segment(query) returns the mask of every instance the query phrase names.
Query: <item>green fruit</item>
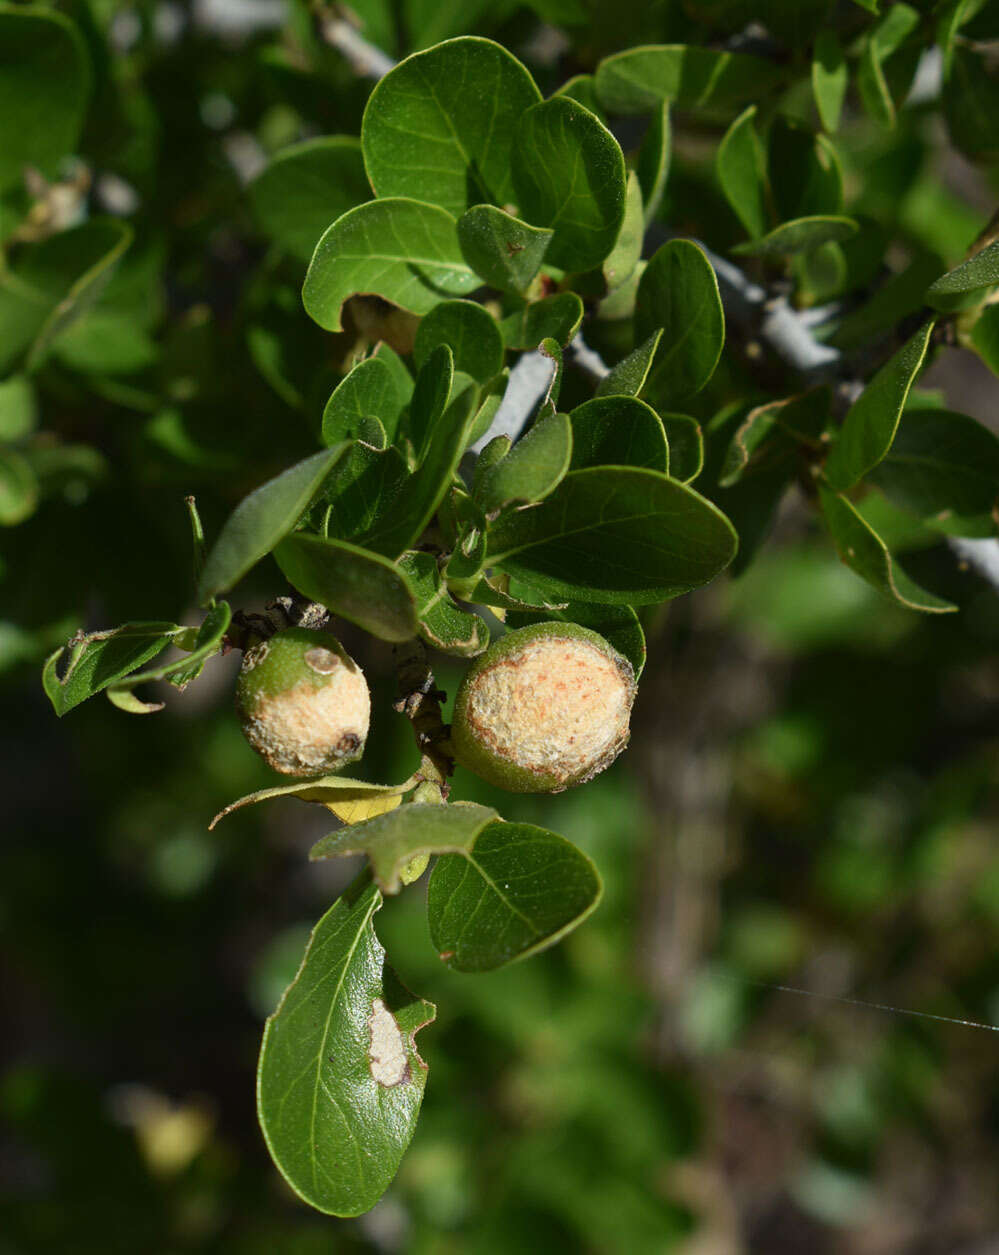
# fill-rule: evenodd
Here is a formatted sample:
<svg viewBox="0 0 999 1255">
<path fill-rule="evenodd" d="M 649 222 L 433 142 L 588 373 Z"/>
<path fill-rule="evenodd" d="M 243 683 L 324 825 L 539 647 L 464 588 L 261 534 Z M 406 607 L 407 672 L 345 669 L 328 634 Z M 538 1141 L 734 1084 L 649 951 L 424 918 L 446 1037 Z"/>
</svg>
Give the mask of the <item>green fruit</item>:
<svg viewBox="0 0 999 1255">
<path fill-rule="evenodd" d="M 451 735 L 454 759 L 490 783 L 512 792 L 557 792 L 586 781 L 610 765 L 628 742 L 630 713 L 636 690 L 633 668 L 601 635 L 574 624 L 550 622 L 512 631 L 491 646 L 466 673 L 456 698 Z"/>
<path fill-rule="evenodd" d="M 305 776 L 332 772 L 362 756 L 370 719 L 370 696 L 363 672 L 344 650 L 339 641 L 329 633 L 293 628 L 278 633 L 246 651 L 237 684 L 236 703 L 242 729 L 250 744 L 278 773 Z"/>
</svg>

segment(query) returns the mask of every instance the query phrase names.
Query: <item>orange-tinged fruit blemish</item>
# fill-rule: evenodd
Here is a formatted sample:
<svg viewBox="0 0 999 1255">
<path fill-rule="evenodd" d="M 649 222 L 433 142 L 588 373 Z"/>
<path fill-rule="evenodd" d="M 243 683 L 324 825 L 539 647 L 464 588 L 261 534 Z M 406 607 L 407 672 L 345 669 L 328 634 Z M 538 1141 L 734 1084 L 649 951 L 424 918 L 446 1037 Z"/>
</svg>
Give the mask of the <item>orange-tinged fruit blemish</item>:
<svg viewBox="0 0 999 1255">
<path fill-rule="evenodd" d="M 515 792 L 556 792 L 591 778 L 610 764 L 627 744 L 635 684 L 632 666 L 597 634 L 572 624 L 547 623 L 509 633 L 489 649 L 466 674 L 456 701 L 452 740 L 457 761 L 492 783 Z"/>
</svg>

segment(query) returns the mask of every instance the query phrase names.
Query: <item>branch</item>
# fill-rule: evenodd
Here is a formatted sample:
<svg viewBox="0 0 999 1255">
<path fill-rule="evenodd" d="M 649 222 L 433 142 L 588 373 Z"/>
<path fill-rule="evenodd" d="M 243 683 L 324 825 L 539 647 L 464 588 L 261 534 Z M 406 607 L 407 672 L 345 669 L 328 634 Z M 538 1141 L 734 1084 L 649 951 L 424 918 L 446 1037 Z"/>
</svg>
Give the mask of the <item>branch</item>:
<svg viewBox="0 0 999 1255">
<path fill-rule="evenodd" d="M 375 45 L 366 40 L 352 23 L 335 12 L 319 12 L 316 21 L 319 34 L 325 43 L 337 49 L 342 54 L 359 77 L 378 80 L 390 71 L 396 64 L 395 60 Z"/>
<path fill-rule="evenodd" d="M 410 718 L 421 757 L 421 764 L 417 774 L 422 780 L 435 787 L 439 795 L 436 800 L 446 800 L 449 788 L 446 778 L 453 773 L 454 763 L 450 753 L 449 728 L 443 721 L 441 706 L 447 695 L 437 688 L 424 645 L 417 638 L 395 647 L 399 697 L 394 709 Z M 425 797 L 419 800 L 432 800 Z"/>
</svg>

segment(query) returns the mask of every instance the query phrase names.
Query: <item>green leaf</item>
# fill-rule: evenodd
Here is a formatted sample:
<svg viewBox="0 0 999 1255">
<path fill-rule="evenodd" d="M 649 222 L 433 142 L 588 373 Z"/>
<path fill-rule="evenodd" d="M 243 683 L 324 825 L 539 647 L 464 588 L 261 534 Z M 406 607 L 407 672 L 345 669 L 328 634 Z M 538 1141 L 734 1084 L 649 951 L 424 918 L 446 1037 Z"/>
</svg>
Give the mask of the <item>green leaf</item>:
<svg viewBox="0 0 999 1255">
<path fill-rule="evenodd" d="M 310 512 L 310 519 L 315 530 L 325 536 L 353 542 L 368 533 L 397 508 L 399 498 L 411 474 L 407 460 L 397 447 L 379 448 L 359 441 L 354 443 L 344 457 L 339 460 L 330 472 Z M 378 420 L 365 420 L 377 425 Z"/>
<path fill-rule="evenodd" d="M 626 189 L 625 163 L 620 147 L 606 127 L 584 107 L 566 97 L 555 97 L 529 108 L 519 119 L 511 157 L 513 181 L 522 214 L 536 224 L 554 230 L 546 255 L 547 263 L 575 273 L 598 266 L 613 249 L 624 216 Z"/>
<path fill-rule="evenodd" d="M 381 517 L 374 527 L 363 534 L 361 544 L 394 558 L 414 546 L 438 509 L 453 481 L 468 440 L 468 435 L 475 413 L 479 392 L 478 386 L 466 375 L 457 375 L 446 407 L 437 419 L 427 427 L 425 439 L 421 446 L 424 450 L 417 472 L 406 480 L 393 504 L 392 510 Z M 450 354 L 446 346 L 439 346 L 423 370 L 429 370 L 436 354 Z"/>
<path fill-rule="evenodd" d="M 353 803 L 400 796 L 415 789 L 417 782 L 414 778 L 397 785 L 381 785 L 334 775 L 295 782 L 287 785 L 272 787 L 243 796 L 227 806 L 216 815 L 209 826 L 209 832 L 224 818 L 233 812 L 246 806 L 281 797 L 294 797 L 302 801 L 323 805 L 335 813 Z"/>
<path fill-rule="evenodd" d="M 825 467 L 826 476 L 833 487 L 842 491 L 851 487 L 884 458 L 891 446 L 910 390 L 924 363 L 934 323 L 930 320 L 911 337 L 874 376 L 848 412 Z"/>
<path fill-rule="evenodd" d="M 645 385 L 663 334 L 662 328 L 658 328 L 632 352 L 613 367 L 599 383 L 596 389 L 596 397 L 613 396 L 637 396 Z"/>
<path fill-rule="evenodd" d="M 991 243 L 931 284 L 926 293 L 927 300 L 932 305 L 940 304 L 942 308 L 949 308 L 949 299 L 999 285 L 999 239 Z"/>
<path fill-rule="evenodd" d="M 635 335 L 643 340 L 662 327 L 663 335 L 647 387 L 654 395 L 668 405 L 697 393 L 710 379 L 720 358 L 725 336 L 724 316 L 715 273 L 702 249 L 689 241 L 673 240 L 661 246 L 648 263 L 639 283 L 635 315 Z"/>
<path fill-rule="evenodd" d="M 742 243 L 731 250 L 733 254 L 769 257 L 789 256 L 812 251 L 828 243 L 845 241 L 857 234 L 860 226 L 853 220 L 842 216 L 817 215 L 784 222 L 761 239 Z"/>
<path fill-rule="evenodd" d="M 907 608 L 930 613 L 956 611 L 956 606 L 939 598 L 916 584 L 895 561 L 882 540 L 845 497 L 819 484 L 819 497 L 822 514 L 843 562 L 892 601 Z"/>
<path fill-rule="evenodd" d="M 208 612 L 193 639 L 191 651 L 188 655 L 161 666 L 133 673 L 122 679 L 115 681 L 108 691 L 109 698 L 114 702 L 116 698 L 124 694 L 130 694 L 139 685 L 155 681 L 167 680 L 181 690 L 201 673 L 208 658 L 219 651 L 231 622 L 232 614 L 230 606 L 224 601 L 219 601 Z M 139 714 L 162 709 L 163 703 L 149 704 L 141 703 L 144 709 Z"/>
<path fill-rule="evenodd" d="M 401 873 L 417 856 L 441 853 L 471 853 L 482 831 L 499 817 L 492 808 L 468 802 L 458 802 L 446 805 L 411 803 L 392 812 L 352 826 L 348 829 L 330 834 L 315 844 L 310 851 L 310 859 L 316 860 L 362 854 L 368 857 L 374 879 L 383 892 L 396 895 L 402 887 Z"/>
<path fill-rule="evenodd" d="M 59 717 L 150 660 L 165 649 L 184 629 L 170 622 L 152 621 L 127 623 L 115 629 L 78 636 L 52 653 L 46 661 L 42 676 L 43 687 Z M 69 655 L 61 672 L 59 667 L 68 649 Z"/>
<path fill-rule="evenodd" d="M 563 347 L 568 345 L 580 327 L 584 310 L 582 300 L 575 292 L 562 292 L 525 305 L 502 319 L 500 326 L 507 347 L 514 350 L 536 349 L 545 339 L 552 339 Z"/>
<path fill-rule="evenodd" d="M 407 434 L 412 447 L 414 460 L 418 466 L 424 461 L 433 436 L 447 407 L 454 381 L 454 363 L 450 345 L 439 344 L 427 354 L 418 373 L 411 401 L 407 429 Z"/>
<path fill-rule="evenodd" d="M 521 611 L 532 614 L 536 611 L 544 616 L 548 611 L 565 608 L 569 603 L 564 600 L 548 601 L 538 589 L 521 584 L 517 587 L 520 595 L 513 595 L 508 591 L 512 583 L 510 577 L 498 572 L 497 574 L 477 580 L 469 599 L 475 603 L 506 610 Z"/>
<path fill-rule="evenodd" d="M 203 606 L 215 596 L 231 588 L 295 526 L 334 465 L 349 447 L 345 442 L 335 447 L 313 455 L 262 485 L 242 501 L 227 521 L 209 554 L 199 582 L 198 597 Z"/>
<path fill-rule="evenodd" d="M 645 227 L 641 187 L 636 172 L 628 173 L 626 189 L 625 210 L 617 238 L 612 249 L 604 260 L 601 268 L 608 290 L 620 287 L 632 274 L 641 256 Z"/>
<path fill-rule="evenodd" d="M 465 373 L 484 384 L 493 379 L 503 368 L 505 352 L 503 340 L 497 322 L 482 306 L 468 300 L 453 300 L 442 303 L 423 318 L 417 331 L 413 351 L 414 363 L 420 368 L 438 345 L 448 345 L 453 355 L 454 369 Z"/>
<path fill-rule="evenodd" d="M 458 220 L 457 229 L 459 244 L 466 262 L 484 282 L 499 289 L 523 293 L 537 274 L 553 235 L 553 231 L 531 225 L 492 205 L 476 205 L 466 211 Z"/>
<path fill-rule="evenodd" d="M 945 533 L 985 537 L 995 535 L 999 529 L 999 439 L 979 422 L 963 414 L 937 409 L 908 409 L 903 416 L 894 443 L 884 460 L 871 472 L 872 481 L 896 503 L 918 515 L 929 526 Z"/>
<path fill-rule="evenodd" d="M 995 119 L 999 105 L 999 89 L 994 68 L 990 65 L 982 51 L 958 45 L 952 51 L 951 70 L 941 95 L 949 131 L 954 142 L 963 152 L 976 161 L 993 161 L 999 152 L 999 138 L 996 133 Z"/>
<path fill-rule="evenodd" d="M 5 371 L 28 348 L 28 369 L 38 366 L 59 336 L 96 302 L 133 237 L 130 226 L 113 219 L 94 219 L 76 227 L 56 234 L 20 252 L 8 268 L 0 269 L 0 372 Z"/>
<path fill-rule="evenodd" d="M 769 220 L 768 193 L 765 152 L 755 126 L 756 106 L 752 104 L 733 122 L 723 138 L 716 153 L 715 166 L 718 179 L 727 201 L 749 234 L 755 239 L 765 234 Z"/>
<path fill-rule="evenodd" d="M 371 199 L 371 191 L 366 174 L 359 139 L 347 136 L 323 136 L 292 145 L 278 152 L 248 189 L 251 205 L 261 229 L 280 246 L 305 263 L 310 261 L 319 239 L 333 221 L 349 210 Z"/>
<path fill-rule="evenodd" d="M 374 417 L 380 422 L 388 444 L 394 443 L 401 415 L 411 394 L 400 391 L 397 376 L 382 358 L 372 356 L 357 363 L 337 386 L 326 405 L 322 419 L 322 442 L 331 448 L 342 442 L 363 438 L 365 420 Z"/>
<path fill-rule="evenodd" d="M 37 477 L 30 464 L 23 454 L 14 449 L 0 449 L 0 526 L 15 526 L 30 517 L 38 506 L 41 494 Z"/>
<path fill-rule="evenodd" d="M 664 473 L 669 473 L 669 450 L 665 430 L 657 413 L 643 401 L 631 396 L 596 397 L 573 410 L 571 415 L 572 437 L 572 470 L 605 465 L 617 465 L 643 467 Z"/>
<path fill-rule="evenodd" d="M 420 636 L 428 645 L 445 653 L 463 657 L 472 657 L 482 652 L 489 644 L 489 629 L 480 617 L 459 607 L 451 597 L 434 554 L 419 552 L 404 554 L 398 564 L 405 573 L 416 596 Z"/>
<path fill-rule="evenodd" d="M 723 112 L 757 101 L 781 82 L 783 71 L 771 62 L 744 54 L 714 51 L 701 47 L 682 45 L 652 45 L 635 48 L 609 56 L 598 65 L 595 76 L 599 96 L 608 112 L 626 114 L 648 112 L 663 101 L 672 101 L 684 108 Z"/>
<path fill-rule="evenodd" d="M 637 156 L 636 170 L 642 190 L 644 222 L 647 227 L 656 218 L 665 190 L 671 161 L 672 143 L 669 103 L 664 102 L 658 107 L 653 109 L 648 127 Z"/>
<path fill-rule="evenodd" d="M 646 469 L 602 467 L 570 472 L 552 495 L 540 504 L 503 517 L 490 527 L 488 553 L 490 562 L 533 585 L 543 575 L 546 587 L 573 600 L 615 604 L 651 604 L 683 594 L 712 580 L 734 557 L 737 541 L 730 523 L 715 506 L 684 485 Z"/>
<path fill-rule="evenodd" d="M 550 412 L 544 414 L 516 443 L 506 457 L 485 471 L 479 479 L 475 493 L 476 501 L 487 514 L 514 502 L 527 503 L 543 500 L 557 487 L 569 469 L 573 448 L 572 428 L 568 415 Z"/>
<path fill-rule="evenodd" d="M 835 133 L 838 128 L 848 84 L 849 73 L 841 45 L 835 31 L 827 27 L 819 32 L 815 42 L 811 71 L 812 89 L 822 126 L 828 133 Z"/>
<path fill-rule="evenodd" d="M 768 177 L 778 223 L 816 216 L 841 215 L 844 197 L 842 164 L 834 144 L 827 136 L 815 133 L 801 124 L 778 115 L 771 124 L 768 137 Z"/>
<path fill-rule="evenodd" d="M 381 904 L 381 895 L 365 874 L 352 885 L 315 926 L 299 972 L 265 1026 L 258 1068 L 258 1114 L 267 1146 L 279 1170 L 296 1193 L 320 1212 L 351 1217 L 369 1210 L 387 1189 L 412 1136 L 428 1072 L 413 1043 L 416 1032 L 434 1019 L 434 1006 L 409 994 L 386 963 L 371 920 Z"/>
<path fill-rule="evenodd" d="M 74 23 L 53 9 L 2 4 L 0 8 L 0 116 L 3 120 L 3 140 L 0 144 L 0 190 L 21 184 L 25 167 L 31 166 L 52 178 L 60 159 L 73 151 L 80 135 L 90 84 L 90 71 L 85 45 Z"/>
<path fill-rule="evenodd" d="M 305 596 L 324 605 L 333 613 L 349 620 L 379 638 L 389 641 L 404 641 L 416 635 L 418 627 L 415 595 L 404 575 L 394 564 L 379 554 L 348 543 L 297 532 L 283 540 L 274 551 L 274 557 L 289 582 Z"/>
<path fill-rule="evenodd" d="M 565 96 L 581 104 L 606 124 L 607 120 L 597 95 L 595 80 L 592 74 L 577 74 L 565 82 L 551 94 L 558 96 Z"/>
<path fill-rule="evenodd" d="M 31 381 L 24 375 L 14 375 L 0 382 L 0 442 L 4 443 L 17 441 L 30 434 L 36 429 L 38 420 L 36 398 Z"/>
<path fill-rule="evenodd" d="M 321 237 L 304 280 L 303 301 L 307 312 L 321 326 L 330 331 L 342 331 L 341 315 L 344 303 L 356 293 L 373 293 L 415 315 L 426 314 L 446 296 L 466 294 L 480 285 L 479 277 L 466 265 L 459 248 L 454 217 L 437 206 L 399 198 L 372 201 L 343 214 Z"/>
<path fill-rule="evenodd" d="M 987 305 L 976 321 L 971 332 L 971 341 L 978 354 L 995 374 L 999 375 L 999 305 Z M 2 426 L 2 401 L 0 401 L 0 429 Z"/>
<path fill-rule="evenodd" d="M 362 148 L 370 181 L 378 197 L 409 197 L 437 204 L 456 216 L 481 201 L 501 205 L 515 199 L 511 177 L 511 145 L 520 116 L 540 99 L 540 93 L 526 68 L 502 46 L 487 39 L 463 36 L 409 57 L 380 79 L 368 100 L 362 124 Z"/>
<path fill-rule="evenodd" d="M 693 417 L 679 413 L 663 412 L 660 416 L 667 438 L 669 450 L 669 468 L 671 477 L 685 483 L 693 481 L 700 473 L 704 464 L 704 440 L 701 426 Z"/>
<path fill-rule="evenodd" d="M 895 105 L 886 81 L 880 51 L 872 33 L 864 42 L 857 70 L 856 82 L 865 110 L 874 121 L 887 128 L 894 128 L 896 115 Z"/>
<path fill-rule="evenodd" d="M 571 602 L 562 607 L 538 607 L 537 611 L 514 609 L 507 612 L 506 621 L 508 627 L 517 628 L 543 622 L 558 621 L 578 624 L 598 633 L 632 664 L 636 680 L 640 677 L 646 661 L 645 637 L 637 614 L 631 606 L 593 605 L 581 602 Z M 512 588 L 524 601 L 541 601 L 540 593 L 519 582 L 513 582 Z"/>
<path fill-rule="evenodd" d="M 473 445 L 487 434 L 492 425 L 506 392 L 509 382 L 510 370 L 505 368 L 480 391 L 478 408 L 469 426 L 466 436 L 466 448 Z"/>
<path fill-rule="evenodd" d="M 446 965 L 467 972 L 487 971 L 530 956 L 556 943 L 595 910 L 603 890 L 595 865 L 579 850 L 560 836 L 529 824 L 512 824 L 496 820 L 483 829 L 469 854 L 444 855 L 436 862 L 428 888 L 428 918 L 432 942 Z"/>
<path fill-rule="evenodd" d="M 795 453 L 795 444 L 810 446 L 816 453 L 824 451 L 821 437 L 829 412 L 829 390 L 823 388 L 806 392 L 790 398 L 765 403 L 750 410 L 735 432 L 728 446 L 718 479 L 719 486 L 726 488 L 736 483 L 747 473 L 771 472 L 780 468 Z"/>
</svg>

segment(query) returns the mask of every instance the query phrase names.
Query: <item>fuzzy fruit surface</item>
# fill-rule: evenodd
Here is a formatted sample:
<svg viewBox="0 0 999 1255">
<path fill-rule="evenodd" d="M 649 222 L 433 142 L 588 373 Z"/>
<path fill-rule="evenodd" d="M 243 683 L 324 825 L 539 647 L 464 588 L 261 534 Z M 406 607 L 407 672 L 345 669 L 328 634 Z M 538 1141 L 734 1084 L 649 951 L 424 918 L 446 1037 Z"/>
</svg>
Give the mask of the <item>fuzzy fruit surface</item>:
<svg viewBox="0 0 999 1255">
<path fill-rule="evenodd" d="M 456 698 L 451 736 L 456 761 L 496 786 L 511 792 L 557 792 L 588 780 L 611 764 L 628 742 L 631 709 L 636 689 L 632 666 L 600 635 L 577 625 L 552 622 L 512 631 L 490 646 L 465 675 Z"/>
<path fill-rule="evenodd" d="M 279 773 L 303 776 L 332 772 L 362 756 L 370 719 L 370 696 L 363 672 L 344 650 L 337 638 L 327 633 L 291 627 L 246 651 L 237 684 L 236 705 L 242 729 L 250 745 Z"/>
</svg>

